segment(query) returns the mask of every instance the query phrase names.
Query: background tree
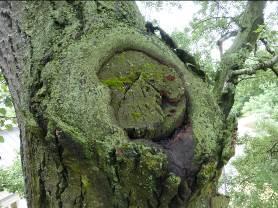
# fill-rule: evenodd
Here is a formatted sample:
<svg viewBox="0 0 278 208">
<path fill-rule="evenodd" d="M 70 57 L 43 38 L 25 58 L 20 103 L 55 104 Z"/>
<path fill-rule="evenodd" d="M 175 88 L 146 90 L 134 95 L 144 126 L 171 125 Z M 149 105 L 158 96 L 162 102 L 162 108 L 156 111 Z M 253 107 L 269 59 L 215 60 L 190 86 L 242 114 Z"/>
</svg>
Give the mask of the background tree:
<svg viewBox="0 0 278 208">
<path fill-rule="evenodd" d="M 25 195 L 24 194 L 24 186 L 23 181 L 24 183 L 22 172 L 22 168 L 20 158 L 18 157 L 10 167 L 4 168 L 0 168 L 0 191 L 6 190 L 10 192 L 17 193 L 21 196 Z"/>
<path fill-rule="evenodd" d="M 230 203 L 230 207 L 240 207 L 238 206 L 247 207 L 276 207 L 278 203 L 278 189 L 277 172 L 278 168 L 277 163 L 278 156 L 277 139 L 278 132 L 277 131 L 277 112 L 273 109 L 272 117 L 264 112 L 264 119 L 259 120 L 256 130 L 256 135 L 252 137 L 245 136 L 239 139 L 238 143 L 246 145 L 244 154 L 237 159 L 233 161 L 233 165 L 236 167 L 237 173 L 233 176 L 228 177 L 225 182 L 227 189 L 226 190 L 231 199 Z M 260 106 L 267 110 L 269 102 L 266 102 L 266 106 L 264 106 L 265 102 L 261 102 L 263 100 L 257 100 L 257 106 L 260 102 Z M 246 106 L 254 105 L 253 99 Z M 269 100 L 269 96 L 265 96 L 265 100 Z M 277 110 L 277 101 L 275 106 Z M 257 113 L 256 117 L 260 117 Z M 224 182 L 222 179 L 220 183 Z"/>
<path fill-rule="evenodd" d="M 248 2 L 244 7 L 244 12 L 238 16 L 238 28 L 234 43 L 229 50 L 223 53 L 215 84 L 214 92 L 209 91 L 208 83 L 204 82 L 187 68 L 178 58 L 172 50 L 154 35 L 145 33 L 144 22 L 134 2 L 0 2 L 0 31 L 3 38 L 1 42 L 0 65 L 12 95 L 21 134 L 21 154 L 25 178 L 26 190 L 29 207 L 210 207 L 225 206 L 227 199 L 217 195 L 217 182 L 221 169 L 232 153 L 234 120 L 229 114 L 234 101 L 234 89 L 240 75 L 251 74 L 260 69 L 270 68 L 275 72 L 274 65 L 277 61 L 277 56 L 246 69 L 242 69 L 247 58 L 254 47 L 262 31 L 264 2 Z"/>
</svg>

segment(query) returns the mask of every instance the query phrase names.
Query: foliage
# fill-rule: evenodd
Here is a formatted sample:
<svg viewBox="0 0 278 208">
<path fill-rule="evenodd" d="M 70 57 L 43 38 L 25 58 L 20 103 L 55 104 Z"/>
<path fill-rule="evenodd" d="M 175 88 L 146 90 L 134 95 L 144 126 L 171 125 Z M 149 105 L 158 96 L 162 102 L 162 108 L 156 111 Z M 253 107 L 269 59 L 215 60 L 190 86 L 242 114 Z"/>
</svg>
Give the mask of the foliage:
<svg viewBox="0 0 278 208">
<path fill-rule="evenodd" d="M 193 19 L 188 27 L 184 28 L 184 32 L 178 31 L 172 32 L 172 36 L 177 43 L 179 47 L 184 49 L 188 51 L 195 56 L 201 67 L 206 73 L 208 77 L 209 84 L 212 86 L 214 84 L 216 73 L 219 69 L 219 64 L 220 58 L 218 49 L 216 43 L 219 38 L 224 34 L 231 31 L 240 28 L 236 22 L 236 21 L 244 10 L 246 2 L 208 2 L 206 1 L 202 2 L 195 2 L 200 8 L 198 12 L 194 14 Z M 229 16 L 226 15 L 228 12 Z"/>
<path fill-rule="evenodd" d="M 245 112 L 262 113 L 270 115 L 272 114 L 273 115 L 277 114 L 278 100 L 278 83 L 277 81 L 274 83 L 267 83 L 267 85 L 263 85 L 261 89 L 263 92 L 260 94 L 256 96 L 250 97 L 249 102 L 244 105 L 242 111 Z"/>
<path fill-rule="evenodd" d="M 238 115 L 238 116 L 244 113 L 251 112 L 251 111 L 255 112 L 259 111 L 269 113 L 270 106 L 277 105 L 278 89 L 278 79 L 274 76 L 272 72 L 269 71 L 265 72 L 261 71 L 257 72 L 256 76 L 249 77 L 243 78 L 238 85 L 235 98 L 235 103 L 233 107 L 232 112 Z M 248 102 L 251 101 L 253 102 Z"/>
<path fill-rule="evenodd" d="M 15 114 L 11 97 L 9 91 L 3 76 L 0 72 L 0 130 L 4 130 L 12 128 L 15 124 L 16 123 Z M 1 136 L 0 141 L 4 139 Z"/>
<path fill-rule="evenodd" d="M 177 30 L 172 33 L 171 36 L 177 44 L 179 49 L 180 48 L 181 48 L 188 51 L 191 50 L 191 45 L 192 41 L 189 33 L 190 32 L 190 28 L 185 28 L 183 32 L 177 31 Z"/>
<path fill-rule="evenodd" d="M 216 46 L 216 42 L 220 37 L 222 35 L 226 33 L 239 28 L 238 22 L 237 21 L 246 6 L 246 2 L 234 1 L 230 2 L 212 1 L 213 2 L 205 1 L 201 2 L 195 2 L 201 6 L 201 9 L 195 14 L 191 23 L 192 30 L 192 40 L 199 42 L 206 43 L 205 45 L 207 46 L 206 50 L 212 50 Z"/>
<path fill-rule="evenodd" d="M 194 3 L 200 7 L 198 12 L 194 14 L 193 19 L 188 27 L 182 32 L 175 31 L 172 35 L 177 42 L 179 46 L 189 51 L 196 56 L 199 61 L 202 68 L 208 76 L 211 85 L 213 85 L 215 80 L 216 72 L 220 70 L 220 54 L 217 42 L 220 38 L 228 34 L 233 31 L 242 29 L 239 20 L 246 7 L 247 2 L 241 1 L 234 1 L 230 2 L 220 1 L 203 1 Z M 259 38 L 267 40 L 268 46 L 272 51 L 276 51 L 277 55 L 277 46 L 275 46 L 278 40 L 276 23 L 277 25 L 277 15 L 274 10 L 273 12 L 269 12 L 265 14 L 265 25 L 262 25 L 257 32 L 261 32 Z M 249 67 L 260 62 L 271 58 L 271 54 L 267 52 L 264 44 L 260 41 L 258 41 L 256 50 L 254 52 L 245 63 L 245 67 Z M 231 44 L 234 38 L 232 37 L 223 42 L 223 46 L 224 54 Z M 269 7 L 278 6 L 268 2 Z"/>
<path fill-rule="evenodd" d="M 15 161 L 14 161 L 13 165 L 7 168 L 0 168 L 0 191 L 3 190 L 9 191 L 10 192 L 17 193 L 22 196 L 24 195 L 24 185 L 22 169 L 20 158 L 19 155 Z"/>
<path fill-rule="evenodd" d="M 228 193 L 231 198 L 230 207 L 243 207 L 248 208 L 259 207 L 272 208 L 278 206 L 278 181 L 277 177 L 278 167 L 278 145 L 277 141 L 278 131 L 278 122 L 268 121 L 260 124 L 259 130 L 265 131 L 265 134 L 254 138 L 244 138 L 246 147 L 244 156 L 241 157 L 233 162 L 239 174 L 234 177 L 230 177 L 228 181 L 229 193 Z"/>
<path fill-rule="evenodd" d="M 233 164 L 237 170 L 236 176 L 230 176 L 225 182 L 228 187 L 228 194 L 231 198 L 230 207 L 261 207 L 270 208 L 278 206 L 278 181 L 277 177 L 278 169 L 278 144 L 277 140 L 278 134 L 278 83 L 277 79 L 273 79 L 269 77 L 271 73 L 263 72 L 264 76 L 261 75 L 249 80 L 239 86 L 236 104 L 237 106 L 242 105 L 242 113 L 247 114 L 254 114 L 261 120 L 258 120 L 256 131 L 256 137 L 250 137 L 246 136 L 238 140 L 238 143 L 246 145 L 244 155 L 235 160 Z M 239 98 L 248 100 L 245 102 Z M 243 93 L 249 93 L 246 95 Z M 222 184 L 224 181 L 220 181 Z"/>
<path fill-rule="evenodd" d="M 178 9 L 182 8 L 182 6 L 181 2 L 177 1 L 141 1 L 139 2 L 145 6 L 143 7 L 151 8 L 149 7 L 156 9 L 158 11 L 159 11 L 166 7 L 175 8 L 180 8 Z"/>
</svg>

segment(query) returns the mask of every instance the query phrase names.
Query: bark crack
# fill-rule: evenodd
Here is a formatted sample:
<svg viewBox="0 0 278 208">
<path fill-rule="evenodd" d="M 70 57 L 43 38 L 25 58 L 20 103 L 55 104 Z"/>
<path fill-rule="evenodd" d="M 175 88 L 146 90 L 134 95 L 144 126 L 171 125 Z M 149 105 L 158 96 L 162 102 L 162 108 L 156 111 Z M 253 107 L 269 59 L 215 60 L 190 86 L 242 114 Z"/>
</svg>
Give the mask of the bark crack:
<svg viewBox="0 0 278 208">
<path fill-rule="evenodd" d="M 66 165 L 64 164 L 63 153 L 63 148 L 59 141 L 59 139 L 61 136 L 60 131 L 56 130 L 55 135 L 56 148 L 57 148 L 59 158 L 58 171 L 59 171 L 58 174 L 59 179 L 57 184 L 56 185 L 57 188 L 56 193 L 56 198 L 58 201 L 59 208 L 63 208 L 63 201 L 61 198 L 62 195 L 65 191 L 68 186 L 68 173 Z"/>
<path fill-rule="evenodd" d="M 75 205 L 79 206 L 79 208 L 83 208 L 86 207 L 85 204 L 86 206 L 85 201 L 85 193 L 86 195 L 85 190 L 83 186 L 82 177 L 80 174 L 80 195 L 75 199 L 74 204 Z"/>
<path fill-rule="evenodd" d="M 0 15 L 6 19 L 7 20 L 6 22 L 9 29 L 12 29 L 12 20 L 10 12 L 11 6 L 9 2 L 6 2 L 9 8 L 10 9 L 3 9 L 3 7 L 0 11 Z"/>
<path fill-rule="evenodd" d="M 16 51 L 13 43 L 12 38 L 10 35 L 8 38 L 8 41 L 10 44 L 12 54 L 11 54 L 13 57 L 15 65 L 17 70 L 16 73 L 18 73 L 19 69 L 20 71 L 18 64 L 18 60 L 16 56 Z"/>
<path fill-rule="evenodd" d="M 83 190 L 83 184 L 81 179 L 80 184 L 80 190 L 81 188 L 80 193 L 80 208 L 86 207 L 85 206 L 84 202 L 85 200 L 85 190 Z"/>
<path fill-rule="evenodd" d="M 43 208 L 47 208 L 46 193 L 45 181 L 44 177 L 45 161 L 45 154 L 44 152 L 42 162 L 40 164 L 39 171 L 38 169 L 39 181 L 39 186 L 40 190 L 39 201 L 40 201 L 39 203 L 42 207 Z"/>
</svg>

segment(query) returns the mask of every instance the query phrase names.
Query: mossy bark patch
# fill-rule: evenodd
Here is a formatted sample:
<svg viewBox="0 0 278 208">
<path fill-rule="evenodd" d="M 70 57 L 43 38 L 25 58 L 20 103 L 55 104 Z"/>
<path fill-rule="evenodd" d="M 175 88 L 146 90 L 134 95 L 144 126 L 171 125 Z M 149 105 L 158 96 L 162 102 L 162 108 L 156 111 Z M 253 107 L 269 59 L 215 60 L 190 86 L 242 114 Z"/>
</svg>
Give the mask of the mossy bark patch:
<svg viewBox="0 0 278 208">
<path fill-rule="evenodd" d="M 111 89 L 111 104 L 114 108 L 115 114 L 120 126 L 126 130 L 130 138 L 140 138 L 157 140 L 162 137 L 167 137 L 177 128 L 182 124 L 185 118 L 186 104 L 185 91 L 182 80 L 178 75 L 175 69 L 165 65 L 150 57 L 142 52 L 128 50 L 115 55 L 103 66 L 99 73 L 99 77 L 102 82 Z"/>
<path fill-rule="evenodd" d="M 211 191 L 219 169 L 215 170 L 220 157 L 222 140 L 222 123 L 220 111 L 205 84 L 190 72 L 178 58 L 172 50 L 155 36 L 143 31 L 144 27 L 143 19 L 133 1 L 65 1 L 35 2 L 29 1 L 8 3 L 12 12 L 11 18 L 14 18 L 12 37 L 6 40 L 7 47 L 13 42 L 20 52 L 5 50 L 4 56 L 8 51 L 20 61 L 16 64 L 9 60 L 10 68 L 3 67 L 6 72 L 16 105 L 22 137 L 22 152 L 29 207 L 100 207 L 186 207 L 189 202 L 194 207 L 204 207 L 203 199 L 210 203 L 210 198 L 216 194 Z M 19 37 L 24 38 L 23 45 L 27 44 L 26 48 L 18 44 Z M 187 122 L 180 124 L 185 118 L 185 110 L 188 114 Z M 148 138 L 131 141 L 127 136 L 126 131 L 130 138 Z"/>
</svg>

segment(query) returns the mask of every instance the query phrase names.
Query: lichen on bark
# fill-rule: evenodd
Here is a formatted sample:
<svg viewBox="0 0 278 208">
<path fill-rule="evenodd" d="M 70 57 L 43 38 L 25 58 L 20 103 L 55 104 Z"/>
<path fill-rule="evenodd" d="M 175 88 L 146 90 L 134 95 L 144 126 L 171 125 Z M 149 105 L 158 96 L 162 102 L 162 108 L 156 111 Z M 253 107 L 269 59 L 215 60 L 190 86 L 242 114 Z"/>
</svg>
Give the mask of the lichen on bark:
<svg viewBox="0 0 278 208">
<path fill-rule="evenodd" d="M 22 149 L 29 207 L 141 207 L 185 207 L 197 202 L 207 205 L 216 192 L 215 185 L 221 167 L 218 165 L 221 159 L 223 138 L 222 131 L 222 116 L 216 102 L 211 96 L 206 84 L 190 72 L 172 51 L 158 38 L 145 32 L 142 19 L 135 4 L 131 2 L 64 2 L 17 2 L 12 5 L 18 27 L 17 33 L 23 36 L 26 45 L 23 55 L 19 59 L 22 63 L 19 81 L 20 88 L 28 90 L 13 95 L 15 100 L 20 100 L 16 107 L 20 125 L 23 144 Z"/>
</svg>

